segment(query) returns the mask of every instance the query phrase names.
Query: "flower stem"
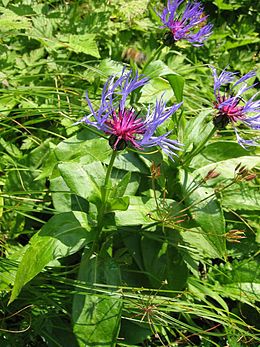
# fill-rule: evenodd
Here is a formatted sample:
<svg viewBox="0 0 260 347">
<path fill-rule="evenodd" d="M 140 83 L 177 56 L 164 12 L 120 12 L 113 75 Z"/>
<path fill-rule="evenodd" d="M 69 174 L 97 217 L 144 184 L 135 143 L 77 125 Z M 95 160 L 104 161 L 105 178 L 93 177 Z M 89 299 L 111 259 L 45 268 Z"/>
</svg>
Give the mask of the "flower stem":
<svg viewBox="0 0 260 347">
<path fill-rule="evenodd" d="M 112 153 L 109 164 L 107 168 L 106 176 L 105 178 L 104 187 L 106 191 L 108 190 L 108 186 L 112 170 L 115 159 L 118 152 L 119 151 L 113 150 Z"/>
<path fill-rule="evenodd" d="M 101 187 L 101 205 L 98 216 L 98 228 L 99 232 L 101 232 L 103 225 L 102 226 L 103 218 L 105 213 L 107 201 L 109 194 L 109 184 L 112 170 L 115 159 L 118 152 L 114 150 L 113 149 L 112 154 L 107 169 L 104 184 L 105 185 Z"/>
</svg>

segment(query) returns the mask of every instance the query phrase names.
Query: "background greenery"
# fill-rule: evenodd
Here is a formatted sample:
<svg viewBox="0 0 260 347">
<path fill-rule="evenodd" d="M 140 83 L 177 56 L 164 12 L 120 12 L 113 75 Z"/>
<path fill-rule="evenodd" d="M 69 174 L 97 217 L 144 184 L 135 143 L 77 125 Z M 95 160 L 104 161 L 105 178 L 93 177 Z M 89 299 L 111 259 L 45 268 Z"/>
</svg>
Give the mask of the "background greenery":
<svg viewBox="0 0 260 347">
<path fill-rule="evenodd" d="M 209 65 L 245 73 L 255 68 L 259 79 L 259 4 L 255 1 L 202 1 L 214 27 L 214 33 L 203 47 L 195 48 L 184 42 L 165 48 L 146 65 L 142 60 L 137 62 L 141 71 L 151 79 L 135 98 L 136 107 L 144 108 L 162 94 L 169 103 L 184 100 L 182 114 L 161 127 L 161 133 L 169 129 L 186 145 L 174 164 L 161 155 L 124 151 L 116 160 L 112 176 L 112 188 L 104 227 L 106 238 L 93 250 L 100 191 L 111 152 L 106 139 L 101 138 L 86 127 L 73 124 L 89 112 L 85 99 L 86 89 L 97 108 L 103 86 L 108 76 L 122 70 L 122 60 L 136 70 L 135 58 L 127 61 L 126 48 L 135 48 L 150 59 L 163 40 L 161 24 L 155 11 L 163 8 L 163 2 L 141 0 L 38 1 L 32 0 L 14 1 L 2 0 L 0 10 L 0 76 L 1 82 L 0 107 L 1 137 L 0 215 L 1 219 L 0 250 L 0 345 L 4 347 L 15 346 L 180 346 L 259 346 L 258 306 L 260 286 L 259 265 L 259 178 L 248 179 L 248 175 L 258 174 L 260 159 L 257 150 L 246 151 L 237 144 L 232 131 L 228 128 L 216 134 L 208 141 L 213 125 L 213 82 Z M 160 167 L 161 177 L 155 177 L 151 171 L 151 162 Z M 220 175 L 210 180 L 203 180 L 211 169 Z M 234 236 L 246 236 L 239 244 Z"/>
</svg>

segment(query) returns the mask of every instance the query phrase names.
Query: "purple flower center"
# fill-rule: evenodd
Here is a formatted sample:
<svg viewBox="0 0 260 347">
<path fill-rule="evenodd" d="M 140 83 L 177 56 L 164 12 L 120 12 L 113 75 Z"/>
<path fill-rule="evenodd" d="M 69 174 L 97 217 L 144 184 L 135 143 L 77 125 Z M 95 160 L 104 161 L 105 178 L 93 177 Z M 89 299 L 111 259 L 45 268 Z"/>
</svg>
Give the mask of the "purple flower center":
<svg viewBox="0 0 260 347">
<path fill-rule="evenodd" d="M 243 106 L 239 106 L 239 100 L 233 99 L 235 100 L 230 101 L 230 103 L 226 103 L 224 102 L 228 99 L 224 96 L 218 96 L 217 98 L 217 102 L 214 103 L 215 108 L 218 110 L 218 115 L 227 117 L 229 121 L 234 122 L 235 122 L 244 118 L 245 116 L 244 112 L 244 108 Z"/>
<path fill-rule="evenodd" d="M 105 122 L 106 126 L 106 132 L 115 136 L 115 140 L 113 142 L 113 149 L 116 150 L 118 149 L 118 144 L 123 141 L 131 143 L 135 148 L 140 148 L 139 144 L 135 141 L 137 140 L 136 135 L 145 133 L 144 123 L 141 118 L 136 118 L 138 117 L 133 110 L 124 109 L 117 111 L 119 112 L 114 111 L 109 119 Z"/>
</svg>

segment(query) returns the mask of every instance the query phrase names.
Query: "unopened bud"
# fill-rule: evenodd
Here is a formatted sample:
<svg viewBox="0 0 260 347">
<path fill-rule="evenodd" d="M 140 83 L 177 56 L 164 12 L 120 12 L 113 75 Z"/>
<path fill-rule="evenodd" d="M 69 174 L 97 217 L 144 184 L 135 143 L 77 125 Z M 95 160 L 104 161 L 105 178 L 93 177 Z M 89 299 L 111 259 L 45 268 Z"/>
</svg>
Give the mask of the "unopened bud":
<svg viewBox="0 0 260 347">
<path fill-rule="evenodd" d="M 239 169 L 238 174 L 238 175 L 242 175 L 248 172 L 248 169 L 247 171 L 246 166 L 243 166 Z"/>
<path fill-rule="evenodd" d="M 221 174 L 217 172 L 216 173 L 215 169 L 211 169 L 213 170 L 210 170 L 204 178 L 204 181 L 206 181 L 217 177 Z"/>
<path fill-rule="evenodd" d="M 242 164 L 243 163 L 239 163 L 235 168 L 235 172 L 239 169 Z"/>
<path fill-rule="evenodd" d="M 251 174 L 245 177 L 246 182 L 247 181 L 250 181 L 256 178 L 258 176 L 255 174 Z"/>
<path fill-rule="evenodd" d="M 245 167 L 247 166 L 242 166 L 238 169 L 240 170 L 236 170 L 239 172 L 236 172 L 236 177 L 235 175 L 236 180 L 240 180 L 245 178 L 245 177 L 249 175 L 249 170 Z"/>
<path fill-rule="evenodd" d="M 152 164 L 150 168 L 152 179 L 156 179 L 160 177 L 161 176 L 160 165 L 161 164 L 157 165 L 156 166 L 155 162 L 152 162 Z"/>
<path fill-rule="evenodd" d="M 227 241 L 235 243 L 240 243 L 240 240 L 246 238 L 244 231 L 235 229 L 233 230 L 231 230 L 225 234 Z"/>
</svg>

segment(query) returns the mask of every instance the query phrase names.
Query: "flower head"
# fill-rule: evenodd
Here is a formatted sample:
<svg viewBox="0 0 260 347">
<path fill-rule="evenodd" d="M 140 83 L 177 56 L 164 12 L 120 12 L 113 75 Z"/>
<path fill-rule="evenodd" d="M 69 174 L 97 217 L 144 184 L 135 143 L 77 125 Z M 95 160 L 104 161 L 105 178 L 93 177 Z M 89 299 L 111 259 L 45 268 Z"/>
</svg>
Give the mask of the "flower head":
<svg viewBox="0 0 260 347">
<path fill-rule="evenodd" d="M 255 76 L 255 71 L 250 72 L 235 81 L 236 77 L 236 73 L 228 72 L 224 70 L 217 76 L 216 68 L 212 67 L 214 82 L 214 92 L 216 100 L 213 107 L 217 110 L 217 114 L 213 120 L 214 124 L 217 128 L 224 128 L 227 124 L 231 123 L 234 129 L 239 144 L 243 147 L 258 144 L 253 140 L 245 140 L 239 135 L 235 125 L 239 122 L 241 122 L 252 129 L 256 130 L 260 130 L 260 100 L 254 100 L 259 93 L 254 94 L 247 102 L 242 98 L 242 94 L 256 85 L 256 84 L 249 86 L 245 82 L 249 79 Z M 225 85 L 228 87 L 224 92 L 220 91 L 221 87 Z"/>
<path fill-rule="evenodd" d="M 121 150 L 130 145 L 135 148 L 141 150 L 148 147 L 159 146 L 172 160 L 172 156 L 175 155 L 175 151 L 180 149 L 181 144 L 177 141 L 169 138 L 171 131 L 159 136 L 155 136 L 156 128 L 160 125 L 174 113 L 181 105 L 180 103 L 167 108 L 165 102 L 161 99 L 157 100 L 154 108 L 148 107 L 145 117 L 141 117 L 132 106 L 126 101 L 130 93 L 148 82 L 147 78 L 139 76 L 137 72 L 133 77 L 132 71 L 126 73 L 124 68 L 121 75 L 118 79 L 114 76 L 110 76 L 103 88 L 99 109 L 95 111 L 87 93 L 86 97 L 91 113 L 80 121 L 99 129 L 106 134 L 110 135 L 109 139 L 109 143 L 113 150 Z"/>
<path fill-rule="evenodd" d="M 184 0 L 168 0 L 166 8 L 164 8 L 163 12 L 159 15 L 163 23 L 163 27 L 167 27 L 171 32 L 167 35 L 172 40 L 176 41 L 184 39 L 190 42 L 195 46 L 201 46 L 204 40 L 211 34 L 213 25 L 209 24 L 206 24 L 208 16 L 204 14 L 204 10 L 202 4 L 196 1 L 193 3 L 188 3 L 185 8 L 182 14 L 180 13 L 179 8 L 183 1 Z"/>
</svg>

